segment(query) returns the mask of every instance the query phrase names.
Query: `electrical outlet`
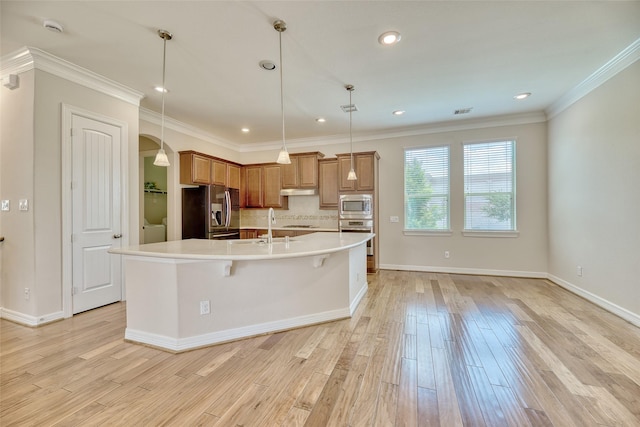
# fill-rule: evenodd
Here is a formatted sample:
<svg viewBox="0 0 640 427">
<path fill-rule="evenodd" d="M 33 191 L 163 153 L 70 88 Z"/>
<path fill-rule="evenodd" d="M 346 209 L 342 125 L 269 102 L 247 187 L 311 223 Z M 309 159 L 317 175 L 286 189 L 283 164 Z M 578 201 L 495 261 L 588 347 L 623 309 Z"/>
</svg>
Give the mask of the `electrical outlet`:
<svg viewBox="0 0 640 427">
<path fill-rule="evenodd" d="M 583 273 L 583 268 L 581 266 L 577 266 L 577 275 L 580 277 L 582 277 Z"/>
<path fill-rule="evenodd" d="M 200 301 L 200 315 L 203 315 L 210 314 L 210 301 L 208 300 L 202 300 L 204 301 Z"/>
<path fill-rule="evenodd" d="M 24 297 L 27 302 L 30 298 L 30 288 L 26 287 L 24 289 Z"/>
<path fill-rule="evenodd" d="M 444 257 L 448 259 L 449 257 L 450 259 L 450 253 L 449 251 L 445 251 L 444 253 Z"/>
</svg>

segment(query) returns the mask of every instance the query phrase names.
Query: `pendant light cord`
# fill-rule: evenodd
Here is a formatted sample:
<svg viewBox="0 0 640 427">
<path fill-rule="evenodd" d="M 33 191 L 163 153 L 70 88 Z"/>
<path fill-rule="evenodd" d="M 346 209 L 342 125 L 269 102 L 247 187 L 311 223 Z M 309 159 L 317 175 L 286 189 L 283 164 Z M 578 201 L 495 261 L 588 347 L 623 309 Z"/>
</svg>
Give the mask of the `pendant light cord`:
<svg viewBox="0 0 640 427">
<path fill-rule="evenodd" d="M 280 92 L 281 110 L 282 126 L 282 130 L 283 148 L 286 152 L 285 131 L 285 122 L 284 111 L 283 88 L 283 72 L 282 49 L 282 31 L 279 31 L 279 44 L 280 74 Z"/>
<path fill-rule="evenodd" d="M 162 83 L 162 90 L 161 121 L 161 149 L 163 149 L 164 135 L 165 108 L 165 95 L 166 91 L 165 82 L 166 60 L 166 43 L 167 39 L 165 35 L 163 38 L 164 42 L 163 43 L 163 60 Z"/>
<path fill-rule="evenodd" d="M 350 147 L 350 156 L 351 170 L 354 170 L 353 155 L 352 133 L 352 113 L 353 109 L 352 98 L 352 90 L 354 89 L 350 89 L 349 92 L 349 125 Z"/>
</svg>

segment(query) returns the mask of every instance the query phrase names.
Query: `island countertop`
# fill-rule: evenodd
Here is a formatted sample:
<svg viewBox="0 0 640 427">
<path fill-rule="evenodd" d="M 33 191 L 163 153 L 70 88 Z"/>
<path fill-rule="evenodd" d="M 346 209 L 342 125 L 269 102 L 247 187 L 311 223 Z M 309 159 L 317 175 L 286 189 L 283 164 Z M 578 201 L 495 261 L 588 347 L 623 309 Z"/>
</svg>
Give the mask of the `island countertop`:
<svg viewBox="0 0 640 427">
<path fill-rule="evenodd" d="M 267 244 L 264 239 L 220 240 L 192 239 L 153 243 L 113 249 L 109 253 L 132 256 L 179 259 L 204 260 L 254 260 L 294 258 L 327 254 L 355 247 L 375 237 L 373 233 L 348 232 L 316 232 L 309 234 L 288 238 L 288 244 L 286 238 L 274 238 L 272 244 Z"/>
</svg>

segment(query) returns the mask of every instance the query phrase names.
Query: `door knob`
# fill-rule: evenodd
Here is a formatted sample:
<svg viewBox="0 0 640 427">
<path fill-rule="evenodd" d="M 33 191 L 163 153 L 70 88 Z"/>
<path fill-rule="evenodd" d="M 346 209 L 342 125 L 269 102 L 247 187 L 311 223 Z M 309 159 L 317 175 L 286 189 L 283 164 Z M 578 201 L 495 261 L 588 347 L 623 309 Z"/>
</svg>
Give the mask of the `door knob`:
<svg viewBox="0 0 640 427">
<path fill-rule="evenodd" d="M 113 237 L 114 239 L 118 239 L 122 237 L 122 234 L 114 234 Z"/>
</svg>

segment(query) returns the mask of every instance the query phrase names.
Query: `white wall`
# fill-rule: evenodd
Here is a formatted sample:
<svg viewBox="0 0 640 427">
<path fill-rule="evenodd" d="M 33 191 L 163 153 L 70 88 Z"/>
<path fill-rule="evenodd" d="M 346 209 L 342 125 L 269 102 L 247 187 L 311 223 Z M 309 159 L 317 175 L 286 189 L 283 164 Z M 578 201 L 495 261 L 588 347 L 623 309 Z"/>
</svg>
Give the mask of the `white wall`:
<svg viewBox="0 0 640 427">
<path fill-rule="evenodd" d="M 640 318 L 640 170 L 640 60 L 636 62 L 549 121 L 549 272 L 554 280 L 583 294 L 593 300 L 598 300 L 623 316 Z M 577 276 L 577 266 L 583 266 L 583 277 Z"/>
<path fill-rule="evenodd" d="M 20 74 L 21 88 L 2 94 L 2 185 L 0 198 L 12 200 L 12 210 L 4 215 L 2 225 L 6 239 L 3 250 L 2 308 L 4 312 L 15 312 L 21 315 L 32 316 L 31 321 L 38 323 L 40 318 L 49 319 L 59 317 L 62 312 L 62 241 L 71 237 L 62 235 L 62 184 L 62 165 L 62 141 L 61 137 L 62 117 L 62 103 L 128 123 L 128 145 L 122 145 L 130 160 L 127 169 L 130 184 L 122 190 L 126 196 L 124 224 L 136 224 L 138 220 L 138 169 L 137 165 L 138 139 L 138 106 L 37 69 Z M 21 198 L 28 198 L 30 205 L 28 212 L 18 212 L 17 200 Z M 138 242 L 138 230 L 134 226 L 122 243 Z M 32 293 L 28 302 L 24 298 L 24 287 L 29 287 Z"/>
<path fill-rule="evenodd" d="M 2 307 L 31 315 L 36 315 L 36 298 L 31 298 L 27 301 L 24 296 L 24 288 L 35 289 L 35 259 L 33 255 L 35 244 L 34 215 L 34 153 L 35 149 L 34 138 L 34 109 L 35 71 L 31 70 L 19 75 L 19 87 L 11 91 L 2 85 L 0 100 L 0 199 L 10 200 L 10 211 L 0 212 L 2 219 L 0 234 L 5 237 L 2 247 Z M 30 210 L 26 212 L 18 210 L 18 199 L 28 199 L 32 205 Z"/>
</svg>

